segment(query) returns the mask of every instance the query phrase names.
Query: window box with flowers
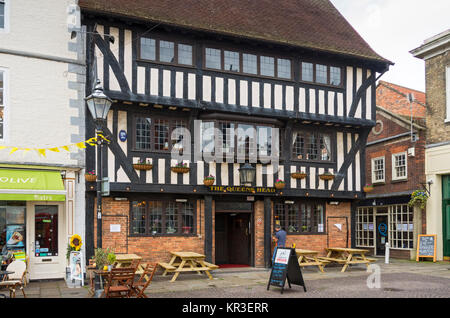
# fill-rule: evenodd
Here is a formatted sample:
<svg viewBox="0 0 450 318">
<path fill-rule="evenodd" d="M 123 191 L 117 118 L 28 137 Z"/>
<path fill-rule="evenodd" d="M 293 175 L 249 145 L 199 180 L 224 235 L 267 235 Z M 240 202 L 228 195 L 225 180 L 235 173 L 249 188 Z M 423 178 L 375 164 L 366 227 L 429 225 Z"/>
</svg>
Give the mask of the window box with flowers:
<svg viewBox="0 0 450 318">
<path fill-rule="evenodd" d="M 139 161 L 137 163 L 133 164 L 133 168 L 137 170 L 151 170 L 153 167 L 149 159 L 139 159 Z"/>
<path fill-rule="evenodd" d="M 426 191 L 421 190 L 417 190 L 412 193 L 411 198 L 408 204 L 411 207 L 417 206 L 423 209 L 426 207 L 426 203 L 429 197 Z"/>
<path fill-rule="evenodd" d="M 285 182 L 282 180 L 281 179 L 277 179 L 275 182 L 275 188 L 278 190 L 280 190 L 284 188 L 285 186 Z"/>
<path fill-rule="evenodd" d="M 208 177 L 207 175 L 204 179 L 204 185 L 207 186 L 212 186 L 214 184 L 215 178 L 214 176 L 210 175 Z"/>
<path fill-rule="evenodd" d="M 174 166 L 171 167 L 171 171 L 177 173 L 186 173 L 190 171 L 190 169 L 187 165 L 187 163 L 180 163 L 182 162 L 178 163 Z"/>
<path fill-rule="evenodd" d="M 95 170 L 90 170 L 92 171 L 88 171 L 85 175 L 85 177 L 86 181 L 91 182 L 95 182 L 97 177 L 96 174 Z"/>
<path fill-rule="evenodd" d="M 374 188 L 372 184 L 367 184 L 363 187 L 363 191 L 367 193 L 371 192 Z"/>
</svg>

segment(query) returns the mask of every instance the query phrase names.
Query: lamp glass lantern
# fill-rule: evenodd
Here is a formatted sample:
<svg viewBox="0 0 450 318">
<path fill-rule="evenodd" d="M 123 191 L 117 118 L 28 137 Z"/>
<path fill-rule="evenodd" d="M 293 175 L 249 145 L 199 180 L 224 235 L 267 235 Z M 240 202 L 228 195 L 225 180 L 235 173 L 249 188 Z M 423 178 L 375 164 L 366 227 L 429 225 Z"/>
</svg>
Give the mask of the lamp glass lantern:
<svg viewBox="0 0 450 318">
<path fill-rule="evenodd" d="M 239 170 L 240 178 L 240 182 L 245 185 L 250 186 L 253 184 L 255 178 L 256 172 L 256 168 L 255 168 L 251 165 L 249 163 L 245 163 Z"/>
<path fill-rule="evenodd" d="M 97 80 L 96 85 L 92 94 L 85 98 L 86 101 L 91 114 L 95 121 L 101 121 L 106 120 L 109 110 L 113 101 L 109 97 L 104 94 L 103 89 L 101 85 L 100 80 Z"/>
</svg>

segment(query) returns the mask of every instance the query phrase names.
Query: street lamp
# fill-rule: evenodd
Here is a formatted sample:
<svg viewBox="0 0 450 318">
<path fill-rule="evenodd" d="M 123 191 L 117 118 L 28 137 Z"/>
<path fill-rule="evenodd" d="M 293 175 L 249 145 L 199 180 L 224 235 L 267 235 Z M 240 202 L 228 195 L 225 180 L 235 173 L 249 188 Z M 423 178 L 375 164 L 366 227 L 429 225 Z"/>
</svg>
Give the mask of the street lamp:
<svg viewBox="0 0 450 318">
<path fill-rule="evenodd" d="M 239 169 L 240 179 L 240 183 L 247 186 L 251 186 L 253 183 L 255 178 L 256 170 L 251 164 L 247 163 L 246 163 Z"/>
<path fill-rule="evenodd" d="M 85 98 L 87 104 L 90 112 L 96 124 L 96 132 L 98 149 L 97 150 L 97 248 L 102 248 L 102 195 L 101 191 L 102 179 L 102 148 L 104 141 L 99 135 L 103 135 L 102 128 L 102 123 L 106 121 L 107 115 L 113 100 L 104 94 L 100 80 L 97 79 L 93 93 L 89 96 Z"/>
</svg>

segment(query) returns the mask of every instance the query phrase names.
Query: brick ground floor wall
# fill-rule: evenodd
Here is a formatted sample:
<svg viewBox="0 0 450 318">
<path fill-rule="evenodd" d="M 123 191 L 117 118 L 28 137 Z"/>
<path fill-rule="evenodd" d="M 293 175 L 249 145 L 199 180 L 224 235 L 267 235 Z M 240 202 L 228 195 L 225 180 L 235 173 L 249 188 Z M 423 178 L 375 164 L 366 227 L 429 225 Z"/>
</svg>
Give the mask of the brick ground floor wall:
<svg viewBox="0 0 450 318">
<path fill-rule="evenodd" d="M 103 208 L 102 227 L 102 248 L 111 248 L 117 253 L 133 253 L 142 256 L 144 262 L 168 262 L 170 258 L 170 251 L 190 251 L 205 254 L 205 207 L 204 200 L 200 199 L 195 200 L 196 204 L 196 233 L 191 236 L 137 236 L 129 235 L 130 227 L 130 200 L 117 201 L 112 198 L 103 198 L 102 203 Z M 325 211 L 325 233 L 314 235 L 288 235 L 286 246 L 291 246 L 294 242 L 297 248 L 316 250 L 322 255 L 326 254 L 325 247 L 351 247 L 351 204 L 347 202 L 342 202 L 337 205 L 326 204 Z M 258 200 L 254 202 L 252 215 L 254 227 L 253 231 L 254 267 L 265 267 L 265 236 L 264 219 L 265 213 L 263 200 Z M 213 199 L 212 210 L 212 234 L 213 238 L 212 249 L 212 261 L 215 262 L 215 203 Z M 271 207 L 270 233 L 274 233 L 273 224 L 273 201 Z M 109 228 L 113 225 L 120 225 L 120 232 L 111 232 Z M 94 246 L 96 241 L 97 221 L 94 214 Z M 340 230 L 334 224 L 341 224 Z"/>
</svg>

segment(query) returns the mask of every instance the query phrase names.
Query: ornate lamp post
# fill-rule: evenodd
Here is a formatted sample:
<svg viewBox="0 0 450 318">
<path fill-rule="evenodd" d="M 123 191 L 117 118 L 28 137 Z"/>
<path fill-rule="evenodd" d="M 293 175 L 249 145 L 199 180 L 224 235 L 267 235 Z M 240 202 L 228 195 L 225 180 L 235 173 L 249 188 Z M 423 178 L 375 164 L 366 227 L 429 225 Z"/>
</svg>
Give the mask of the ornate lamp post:
<svg viewBox="0 0 450 318">
<path fill-rule="evenodd" d="M 101 192 L 102 178 L 102 149 L 104 141 L 99 135 L 103 135 L 102 129 L 102 125 L 106 120 L 108 112 L 112 103 L 112 100 L 104 94 L 100 80 L 97 79 L 96 85 L 92 94 L 85 98 L 87 104 L 90 112 L 96 124 L 97 145 L 99 146 L 97 150 L 97 248 L 102 248 L 102 196 Z"/>
<path fill-rule="evenodd" d="M 252 186 L 253 183 L 255 178 L 256 170 L 251 164 L 247 163 L 246 163 L 239 169 L 240 179 L 240 183 L 246 186 Z"/>
</svg>

